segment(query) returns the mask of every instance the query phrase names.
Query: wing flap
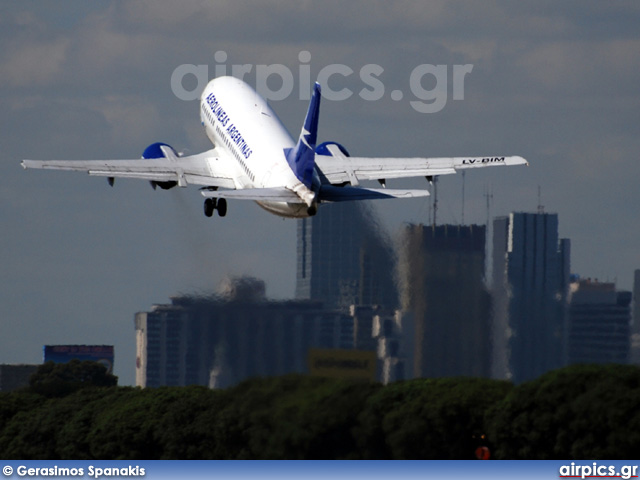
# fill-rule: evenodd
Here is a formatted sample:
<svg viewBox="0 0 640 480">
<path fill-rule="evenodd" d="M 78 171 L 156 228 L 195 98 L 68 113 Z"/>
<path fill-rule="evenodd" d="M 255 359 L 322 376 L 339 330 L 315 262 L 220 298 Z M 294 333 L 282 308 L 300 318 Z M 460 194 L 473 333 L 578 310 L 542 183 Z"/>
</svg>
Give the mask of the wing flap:
<svg viewBox="0 0 640 480">
<path fill-rule="evenodd" d="M 126 178 L 159 181 L 177 181 L 178 175 L 174 172 L 133 172 L 113 170 L 89 170 L 88 173 L 90 176 L 111 177 Z"/>
<path fill-rule="evenodd" d="M 113 170 L 92 170 L 88 171 L 89 176 L 112 177 L 143 180 L 162 182 L 169 181 L 174 181 L 180 183 L 181 179 L 188 184 L 212 187 L 228 188 L 231 189 L 235 188 L 235 181 L 231 178 L 215 177 L 198 175 L 183 173 L 182 176 L 177 171 L 167 172 L 158 171 L 150 172 L 132 172 Z"/>
</svg>

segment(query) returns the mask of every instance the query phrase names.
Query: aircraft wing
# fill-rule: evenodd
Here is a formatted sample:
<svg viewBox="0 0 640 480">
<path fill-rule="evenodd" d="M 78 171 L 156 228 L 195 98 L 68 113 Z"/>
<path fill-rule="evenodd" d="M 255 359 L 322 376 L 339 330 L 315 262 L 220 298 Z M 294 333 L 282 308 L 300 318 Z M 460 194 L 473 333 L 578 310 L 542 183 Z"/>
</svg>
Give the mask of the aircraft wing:
<svg viewBox="0 0 640 480">
<path fill-rule="evenodd" d="M 414 157 L 404 158 L 366 157 L 346 157 L 336 147 L 329 155 L 315 155 L 315 161 L 318 168 L 329 183 L 334 184 L 349 182 L 353 185 L 358 185 L 361 180 L 374 180 L 425 176 L 426 177 L 449 174 L 453 174 L 462 169 L 496 166 L 529 165 L 524 158 L 517 156 L 427 158 Z M 329 146 L 330 150 L 335 146 Z"/>
<path fill-rule="evenodd" d="M 22 166 L 26 169 L 44 169 L 82 171 L 90 175 L 116 178 L 130 178 L 161 182 L 175 181 L 179 186 L 186 186 L 190 184 L 214 187 L 235 188 L 232 168 L 224 157 L 218 156 L 214 149 L 196 155 L 179 157 L 174 154 L 172 149 L 163 146 L 162 151 L 166 157 L 151 159 L 108 160 L 22 160 Z"/>
</svg>

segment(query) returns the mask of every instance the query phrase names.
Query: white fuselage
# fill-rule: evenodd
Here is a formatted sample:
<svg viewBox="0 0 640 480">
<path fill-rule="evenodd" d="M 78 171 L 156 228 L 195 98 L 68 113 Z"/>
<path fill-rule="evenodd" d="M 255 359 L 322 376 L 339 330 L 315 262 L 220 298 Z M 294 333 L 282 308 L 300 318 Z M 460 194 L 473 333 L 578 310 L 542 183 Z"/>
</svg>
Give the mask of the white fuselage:
<svg viewBox="0 0 640 480">
<path fill-rule="evenodd" d="M 237 189 L 284 187 L 294 192 L 308 190 L 296 176 L 286 160 L 284 149 L 294 147 L 294 141 L 277 116 L 264 99 L 245 83 L 233 77 L 220 77 L 209 82 L 201 96 L 200 113 L 201 121 L 219 156 L 231 159 L 236 168 L 233 178 Z M 256 202 L 263 208 L 278 215 L 298 218 L 307 216 L 307 206 L 301 199 L 300 203 L 268 202 Z"/>
</svg>

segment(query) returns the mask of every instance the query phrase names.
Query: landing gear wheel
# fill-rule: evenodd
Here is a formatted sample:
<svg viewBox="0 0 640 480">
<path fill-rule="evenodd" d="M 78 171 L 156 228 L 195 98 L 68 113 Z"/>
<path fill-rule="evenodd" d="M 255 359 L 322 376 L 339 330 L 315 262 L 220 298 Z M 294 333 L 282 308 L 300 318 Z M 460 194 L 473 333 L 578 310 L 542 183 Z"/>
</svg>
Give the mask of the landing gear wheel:
<svg viewBox="0 0 640 480">
<path fill-rule="evenodd" d="M 218 199 L 217 206 L 218 214 L 220 217 L 224 217 L 226 215 L 227 211 L 227 203 L 226 199 L 222 198 L 219 198 L 221 199 Z"/>
<path fill-rule="evenodd" d="M 214 198 L 207 198 L 204 202 L 204 212 L 205 216 L 210 217 L 213 215 L 213 212 L 216 208 L 216 199 Z"/>
</svg>

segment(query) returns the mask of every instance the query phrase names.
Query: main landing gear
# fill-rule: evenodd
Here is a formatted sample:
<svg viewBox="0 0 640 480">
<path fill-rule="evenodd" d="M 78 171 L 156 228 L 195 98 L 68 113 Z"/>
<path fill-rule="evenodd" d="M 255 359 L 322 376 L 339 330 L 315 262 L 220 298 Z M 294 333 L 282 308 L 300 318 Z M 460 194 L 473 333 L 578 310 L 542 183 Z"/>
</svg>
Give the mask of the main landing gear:
<svg viewBox="0 0 640 480">
<path fill-rule="evenodd" d="M 208 217 L 212 217 L 214 210 L 217 210 L 220 217 L 224 217 L 227 212 L 227 203 L 226 199 L 222 198 L 217 199 L 215 198 L 207 198 L 204 202 L 204 214 Z"/>
</svg>

